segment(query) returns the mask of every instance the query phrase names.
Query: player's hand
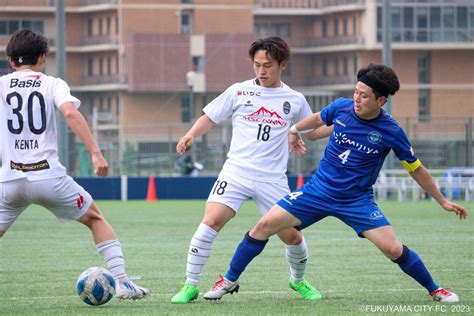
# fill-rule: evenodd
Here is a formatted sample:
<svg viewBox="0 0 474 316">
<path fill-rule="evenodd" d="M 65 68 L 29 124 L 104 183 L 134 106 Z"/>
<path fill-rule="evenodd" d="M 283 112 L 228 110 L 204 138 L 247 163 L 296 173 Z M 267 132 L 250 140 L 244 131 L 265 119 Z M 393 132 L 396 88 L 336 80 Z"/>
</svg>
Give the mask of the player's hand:
<svg viewBox="0 0 474 316">
<path fill-rule="evenodd" d="M 194 141 L 194 137 L 189 135 L 184 135 L 186 136 L 181 137 L 177 144 L 176 149 L 177 153 L 180 155 L 184 154 L 186 150 Z"/>
<path fill-rule="evenodd" d="M 462 206 L 448 200 L 445 201 L 447 202 L 442 203 L 442 207 L 447 211 L 456 213 L 459 217 L 461 219 L 466 219 L 468 215 L 468 213 L 466 209 Z"/>
<path fill-rule="evenodd" d="M 307 151 L 304 141 L 301 138 L 299 134 L 297 134 L 289 133 L 289 140 L 290 152 L 294 152 L 293 153 L 296 159 L 297 158 L 301 155 L 305 155 Z"/>
<path fill-rule="evenodd" d="M 102 153 L 98 153 L 92 154 L 92 162 L 94 166 L 94 171 L 97 176 L 107 176 L 109 167 L 108 163 L 103 156 Z"/>
</svg>

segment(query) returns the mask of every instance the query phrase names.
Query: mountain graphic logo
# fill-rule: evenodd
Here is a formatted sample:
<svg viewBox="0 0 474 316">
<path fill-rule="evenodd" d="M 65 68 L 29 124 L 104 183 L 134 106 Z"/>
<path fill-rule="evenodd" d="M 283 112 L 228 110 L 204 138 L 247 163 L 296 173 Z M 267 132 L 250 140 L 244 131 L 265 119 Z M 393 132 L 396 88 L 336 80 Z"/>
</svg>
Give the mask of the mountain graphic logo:
<svg viewBox="0 0 474 316">
<path fill-rule="evenodd" d="M 251 114 L 250 115 L 250 116 L 254 116 L 259 115 L 264 116 L 267 114 L 271 117 L 276 117 L 282 120 L 284 119 L 278 114 L 278 113 L 274 111 L 270 111 L 265 108 L 266 107 L 261 107 L 261 108 Z"/>
<path fill-rule="evenodd" d="M 259 123 L 264 123 L 272 125 L 279 126 L 283 127 L 288 125 L 288 121 L 287 123 L 284 118 L 283 118 L 275 111 L 271 111 L 262 106 L 256 111 L 248 115 L 246 115 L 242 118 L 248 121 Z"/>
</svg>

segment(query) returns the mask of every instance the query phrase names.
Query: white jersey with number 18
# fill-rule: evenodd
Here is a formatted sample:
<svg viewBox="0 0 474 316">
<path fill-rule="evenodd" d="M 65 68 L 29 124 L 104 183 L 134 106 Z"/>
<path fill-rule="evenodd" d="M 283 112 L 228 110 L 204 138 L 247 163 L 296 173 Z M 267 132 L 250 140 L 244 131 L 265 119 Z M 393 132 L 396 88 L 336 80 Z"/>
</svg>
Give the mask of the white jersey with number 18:
<svg viewBox="0 0 474 316">
<path fill-rule="evenodd" d="M 66 175 L 66 171 L 59 161 L 57 141 L 57 130 L 55 116 L 55 110 L 66 102 L 72 102 L 76 107 L 80 107 L 80 101 L 71 95 L 69 87 L 63 80 L 30 70 L 22 70 L 0 77 L 0 121 L 2 152 L 2 172 L 0 172 L 0 182 L 26 177 L 30 180 L 48 179 Z"/>
<path fill-rule="evenodd" d="M 234 84 L 206 106 L 203 110 L 214 123 L 219 123 L 228 117 L 232 115 L 232 138 L 230 148 L 222 172 L 230 172 L 254 180 L 271 182 L 278 181 L 287 183 L 287 178 L 285 174 L 287 167 L 289 151 L 288 140 L 288 133 L 290 126 L 312 113 L 309 105 L 303 95 L 284 84 L 277 88 L 266 88 L 259 85 L 255 79 Z"/>
</svg>

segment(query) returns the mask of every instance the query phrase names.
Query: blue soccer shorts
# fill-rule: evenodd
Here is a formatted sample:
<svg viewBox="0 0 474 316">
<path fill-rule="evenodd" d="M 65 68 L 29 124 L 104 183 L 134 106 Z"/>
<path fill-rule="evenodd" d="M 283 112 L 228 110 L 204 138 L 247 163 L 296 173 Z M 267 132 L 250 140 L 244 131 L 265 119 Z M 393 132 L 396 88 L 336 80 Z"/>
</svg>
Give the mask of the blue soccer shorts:
<svg viewBox="0 0 474 316">
<path fill-rule="evenodd" d="M 296 229 L 303 229 L 319 221 L 328 216 L 334 216 L 352 228 L 363 239 L 362 232 L 384 226 L 391 225 L 373 199 L 368 199 L 363 202 L 359 201 L 356 203 L 338 203 L 338 201 L 326 195 L 319 190 L 313 188 L 309 189 L 307 184 L 300 189 L 293 192 L 285 196 L 276 203 L 278 205 L 300 220 L 303 223 Z"/>
</svg>

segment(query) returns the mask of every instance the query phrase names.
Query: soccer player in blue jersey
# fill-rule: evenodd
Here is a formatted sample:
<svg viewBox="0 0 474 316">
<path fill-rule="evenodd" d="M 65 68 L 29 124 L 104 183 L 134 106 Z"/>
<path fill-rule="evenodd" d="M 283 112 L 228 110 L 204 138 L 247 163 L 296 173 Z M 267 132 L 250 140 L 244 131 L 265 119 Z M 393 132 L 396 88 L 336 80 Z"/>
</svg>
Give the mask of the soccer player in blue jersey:
<svg viewBox="0 0 474 316">
<path fill-rule="evenodd" d="M 298 138 L 300 133 L 325 125 L 334 127 L 323 157 L 315 174 L 303 187 L 283 197 L 245 236 L 237 248 L 224 279 L 213 287 L 208 295 L 218 298 L 233 291 L 238 285 L 238 278 L 250 262 L 264 249 L 269 237 L 288 227 L 305 228 L 328 216 L 335 216 L 354 229 L 359 236 L 368 239 L 407 274 L 423 286 L 436 301 L 447 302 L 458 302 L 459 298 L 456 294 L 438 285 L 433 279 L 417 253 L 400 242 L 385 216 L 375 203 L 372 187 L 377 178 L 386 156 L 392 149 L 415 181 L 447 211 L 456 213 L 461 219 L 465 219 L 468 214 L 465 208 L 445 198 L 435 184 L 431 176 L 416 156 L 403 130 L 393 118 L 382 109 L 389 95 L 394 95 L 399 89 L 398 79 L 394 71 L 385 65 L 370 64 L 359 70 L 353 99 L 338 99 L 320 112 L 315 113 L 303 119 L 291 127 L 290 131 Z"/>
</svg>

